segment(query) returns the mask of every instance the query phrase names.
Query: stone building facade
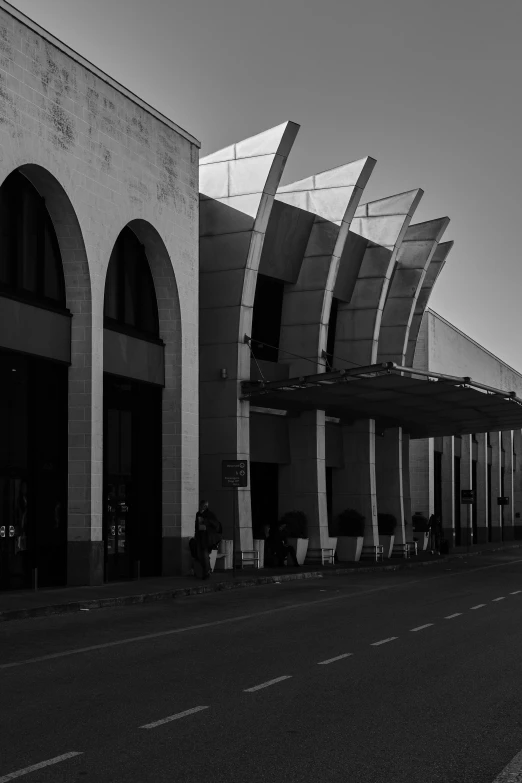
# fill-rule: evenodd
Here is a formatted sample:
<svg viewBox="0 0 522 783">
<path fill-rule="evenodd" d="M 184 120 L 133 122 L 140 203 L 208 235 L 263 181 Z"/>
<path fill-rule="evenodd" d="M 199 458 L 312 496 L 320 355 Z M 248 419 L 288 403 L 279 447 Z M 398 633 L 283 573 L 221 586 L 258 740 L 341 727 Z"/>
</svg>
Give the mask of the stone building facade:
<svg viewBox="0 0 522 783">
<path fill-rule="evenodd" d="M 13 414 L 13 399 L 27 391 L 27 407 L 17 412 L 18 430 L 11 434 L 15 445 L 4 447 L 0 464 L 4 529 L 0 544 L 4 582 L 24 586 L 29 574 L 48 554 L 54 536 L 61 544 L 68 569 L 62 580 L 74 585 L 100 583 L 104 578 L 108 545 L 105 530 L 112 531 L 111 552 L 122 561 L 114 577 L 145 567 L 139 546 L 133 539 L 132 503 L 160 509 L 154 555 L 144 570 L 168 575 L 187 568 L 186 548 L 198 492 L 198 257 L 198 141 L 7 4 L 0 1 L 0 183 L 32 206 L 9 241 L 37 278 L 43 268 L 46 250 L 36 225 L 40 220 L 61 263 L 62 300 L 54 299 L 30 277 L 2 278 L 0 292 L 0 343 L 3 377 L 31 377 L 29 392 L 23 383 L 2 399 L 4 428 Z M 152 446 L 162 479 L 148 492 L 134 466 L 117 466 L 121 474 L 107 496 L 107 466 L 104 474 L 104 425 L 108 439 L 133 438 L 136 455 L 146 442 L 139 434 L 136 400 L 150 393 L 159 409 L 157 438 Z M 43 452 L 32 460 L 33 447 L 25 442 L 27 421 L 45 418 L 45 405 L 35 407 L 33 386 L 59 366 L 65 371 L 65 466 L 59 469 Z M 107 319 L 106 283 L 109 264 L 117 245 L 123 254 L 124 235 L 137 272 L 114 280 L 115 297 L 124 304 Z M 136 403 L 113 402 L 110 415 L 103 397 L 108 380 L 120 379 L 119 392 Z M 151 280 L 148 305 L 142 301 L 139 280 Z M 150 304 L 153 331 L 142 328 Z M 21 356 L 29 364 L 15 367 Z M 38 358 L 40 376 L 31 363 Z M 53 427 L 44 432 L 53 441 Z"/>
</svg>

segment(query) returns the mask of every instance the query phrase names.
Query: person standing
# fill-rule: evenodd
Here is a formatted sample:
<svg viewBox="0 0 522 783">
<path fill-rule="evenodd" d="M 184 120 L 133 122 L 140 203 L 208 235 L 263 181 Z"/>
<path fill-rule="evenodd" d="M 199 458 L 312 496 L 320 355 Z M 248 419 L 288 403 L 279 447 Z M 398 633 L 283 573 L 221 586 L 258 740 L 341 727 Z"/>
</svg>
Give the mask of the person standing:
<svg viewBox="0 0 522 783">
<path fill-rule="evenodd" d="M 268 548 L 273 558 L 275 566 L 283 566 L 286 561 L 293 560 L 295 567 L 299 567 L 299 565 L 294 547 L 288 544 L 286 528 L 286 524 L 278 521 L 275 525 L 271 526 L 270 532 L 267 540 Z"/>
<path fill-rule="evenodd" d="M 442 529 L 440 517 L 438 515 L 432 514 L 429 519 L 430 545 L 431 554 L 435 553 L 440 555 L 441 545 L 441 539 Z"/>
<path fill-rule="evenodd" d="M 216 516 L 209 508 L 209 504 L 207 500 L 201 500 L 199 506 L 195 521 L 195 538 L 197 550 L 197 558 L 201 565 L 203 573 L 202 578 L 205 579 L 209 578 L 211 572 L 210 565 L 210 550 L 216 548 L 221 538 L 221 525 Z"/>
</svg>

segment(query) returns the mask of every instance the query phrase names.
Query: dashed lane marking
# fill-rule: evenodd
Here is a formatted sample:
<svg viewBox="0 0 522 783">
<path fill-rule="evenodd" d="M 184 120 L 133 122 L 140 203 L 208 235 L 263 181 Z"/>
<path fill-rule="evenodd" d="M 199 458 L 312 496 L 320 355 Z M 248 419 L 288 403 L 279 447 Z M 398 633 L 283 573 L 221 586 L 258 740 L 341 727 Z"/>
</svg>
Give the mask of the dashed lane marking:
<svg viewBox="0 0 522 783">
<path fill-rule="evenodd" d="M 115 641 L 92 645 L 86 647 L 70 649 L 37 657 L 0 664 L 0 670 L 2 670 L 95 651 L 128 644 L 209 628 L 275 614 L 281 612 L 313 606 L 319 604 L 354 598 L 359 598 L 380 592 L 405 588 L 415 584 L 429 585 L 434 580 L 464 576 L 478 572 L 522 563 L 522 558 L 517 560 L 473 568 L 469 570 L 457 571 L 450 574 L 442 574 L 424 579 L 417 579 L 356 592 L 328 597 L 306 602 L 282 606 L 248 614 L 159 632 L 121 639 Z"/>
<path fill-rule="evenodd" d="M 17 778 L 52 765 L 59 763 L 68 759 L 82 754 L 82 752 L 69 752 L 59 756 L 49 759 L 27 767 L 7 774 L 7 775 L 0 777 L 0 783 L 6 783 Z"/>
<path fill-rule="evenodd" d="M 433 623 L 428 623 L 409 630 L 412 632 L 416 632 L 424 629 L 434 625 Z"/>
<path fill-rule="evenodd" d="M 353 655 L 351 654 L 353 653 L 347 653 L 340 655 L 333 658 L 318 662 L 318 665 L 326 665 L 346 658 Z"/>
<path fill-rule="evenodd" d="M 492 599 L 492 602 L 496 602 L 502 600 L 506 599 L 505 598 L 505 596 L 500 596 L 502 597 L 498 597 L 494 599 Z"/>
<path fill-rule="evenodd" d="M 184 711 L 157 721 L 142 726 L 139 728 L 146 729 L 152 729 L 172 721 L 177 720 L 209 708 L 209 706 L 199 706 Z"/>
<path fill-rule="evenodd" d="M 521 593 L 522 591 L 522 590 L 518 590 L 514 591 L 509 594 L 514 595 Z"/>
<path fill-rule="evenodd" d="M 482 604 L 484 603 L 476 605 L 472 607 L 471 606 L 471 610 L 475 610 L 483 607 L 487 605 L 486 604 Z"/>
<path fill-rule="evenodd" d="M 371 643 L 371 646 L 378 646 L 397 639 L 399 637 L 393 636 L 395 637 L 391 637 L 375 642 L 376 643 Z"/>
<path fill-rule="evenodd" d="M 461 615 L 463 613 L 458 612 L 445 617 L 444 619 L 452 619 L 456 617 Z"/>
<path fill-rule="evenodd" d="M 265 688 L 282 681 L 291 678 L 291 675 L 285 675 L 287 676 L 282 676 L 271 680 L 266 682 L 250 688 L 244 689 L 244 692 L 253 692 Z"/>
</svg>

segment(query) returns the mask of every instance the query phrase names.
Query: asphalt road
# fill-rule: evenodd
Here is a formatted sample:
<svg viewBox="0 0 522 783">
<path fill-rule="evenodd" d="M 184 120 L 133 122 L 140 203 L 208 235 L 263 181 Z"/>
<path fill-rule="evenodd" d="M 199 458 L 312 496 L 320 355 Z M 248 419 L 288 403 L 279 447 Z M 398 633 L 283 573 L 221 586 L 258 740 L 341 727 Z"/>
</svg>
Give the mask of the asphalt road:
<svg viewBox="0 0 522 783">
<path fill-rule="evenodd" d="M 522 748 L 522 558 L 503 553 L 417 569 L 292 582 L 158 603 L 7 623 L 0 626 L 0 783 L 13 779 L 11 773 L 26 771 L 18 779 L 32 783 L 84 781 L 95 783 L 283 783 L 304 782 L 381 783 L 490 783 Z"/>
</svg>

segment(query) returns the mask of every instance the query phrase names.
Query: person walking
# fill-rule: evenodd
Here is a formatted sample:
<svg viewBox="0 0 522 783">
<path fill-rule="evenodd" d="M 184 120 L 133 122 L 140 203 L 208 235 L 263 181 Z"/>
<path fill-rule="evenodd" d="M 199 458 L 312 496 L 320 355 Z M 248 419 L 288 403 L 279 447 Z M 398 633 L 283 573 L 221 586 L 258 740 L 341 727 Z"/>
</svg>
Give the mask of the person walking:
<svg viewBox="0 0 522 783">
<path fill-rule="evenodd" d="M 293 560 L 295 567 L 299 567 L 299 565 L 294 547 L 288 544 L 286 528 L 286 524 L 279 522 L 274 525 L 272 525 L 267 539 L 268 548 L 272 555 L 275 566 L 283 566 L 285 561 L 290 558 Z"/>
<path fill-rule="evenodd" d="M 195 533 L 194 537 L 196 544 L 197 559 L 201 565 L 203 574 L 202 579 L 208 579 L 211 573 L 210 562 L 210 553 L 213 549 L 217 549 L 217 545 L 221 539 L 222 530 L 221 525 L 215 514 L 209 508 L 209 504 L 207 500 L 201 500 L 199 506 L 195 521 Z"/>
</svg>

